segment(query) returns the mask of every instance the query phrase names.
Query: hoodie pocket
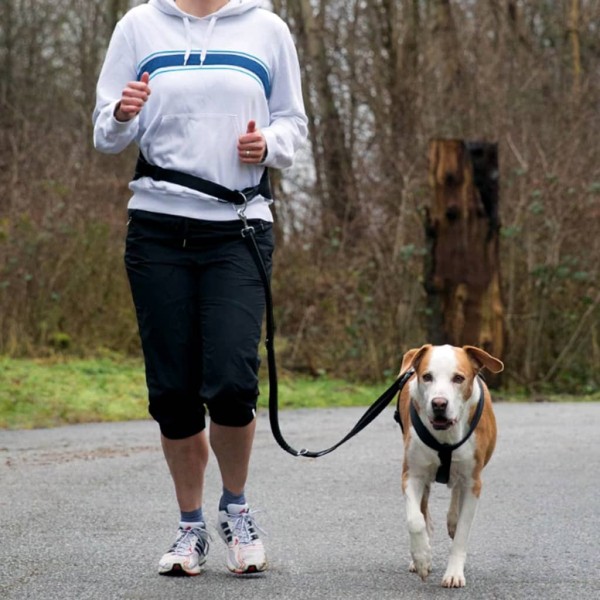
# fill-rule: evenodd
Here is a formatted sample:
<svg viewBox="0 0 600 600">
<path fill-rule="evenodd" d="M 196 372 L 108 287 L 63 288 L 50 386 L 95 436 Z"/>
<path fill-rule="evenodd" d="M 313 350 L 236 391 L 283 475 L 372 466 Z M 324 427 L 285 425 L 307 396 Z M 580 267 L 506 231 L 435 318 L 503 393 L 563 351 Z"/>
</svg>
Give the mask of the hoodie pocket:
<svg viewBox="0 0 600 600">
<path fill-rule="evenodd" d="M 237 141 L 241 133 L 236 114 L 212 114 L 202 114 L 166 115 L 162 117 L 150 147 L 149 160 L 161 166 L 197 175 L 218 182 L 225 182 L 231 169 L 237 167 Z"/>
</svg>

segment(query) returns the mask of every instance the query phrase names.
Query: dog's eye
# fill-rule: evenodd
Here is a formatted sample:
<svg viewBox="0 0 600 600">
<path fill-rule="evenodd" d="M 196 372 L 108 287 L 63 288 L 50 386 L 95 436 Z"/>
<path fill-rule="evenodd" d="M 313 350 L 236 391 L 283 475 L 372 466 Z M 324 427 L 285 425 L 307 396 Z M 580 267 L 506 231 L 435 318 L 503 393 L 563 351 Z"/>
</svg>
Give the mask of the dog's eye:
<svg viewBox="0 0 600 600">
<path fill-rule="evenodd" d="M 425 382 L 429 382 L 433 381 L 433 377 L 431 373 L 424 373 L 422 376 L 422 380 Z"/>
<path fill-rule="evenodd" d="M 460 384 L 464 382 L 465 381 L 465 377 L 461 375 L 457 374 L 452 378 L 453 383 Z"/>
</svg>

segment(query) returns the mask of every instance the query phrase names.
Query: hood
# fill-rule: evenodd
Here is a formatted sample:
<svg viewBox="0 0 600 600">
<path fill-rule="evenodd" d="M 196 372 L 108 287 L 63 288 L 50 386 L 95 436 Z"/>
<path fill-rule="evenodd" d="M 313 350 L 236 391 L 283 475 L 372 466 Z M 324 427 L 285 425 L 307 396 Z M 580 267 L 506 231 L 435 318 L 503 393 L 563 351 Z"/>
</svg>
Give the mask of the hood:
<svg viewBox="0 0 600 600">
<path fill-rule="evenodd" d="M 149 4 L 165 14 L 181 17 L 185 31 L 186 45 L 184 60 L 184 65 L 187 64 L 191 52 L 192 44 L 190 26 L 190 21 L 209 20 L 209 26 L 205 38 L 202 43 L 200 66 L 204 64 L 214 28 L 218 19 L 224 18 L 241 14 L 261 6 L 261 0 L 230 0 L 221 8 L 215 12 L 203 17 L 197 17 L 188 14 L 181 10 L 174 0 L 149 0 Z"/>
<path fill-rule="evenodd" d="M 206 16 L 202 19 L 221 18 L 241 14 L 249 10 L 260 7 L 263 2 L 260 0 L 229 0 L 229 2 L 216 12 Z M 180 18 L 199 19 L 199 17 L 195 17 L 184 12 L 179 8 L 174 0 L 148 0 L 150 5 L 167 14 L 179 16 Z"/>
</svg>

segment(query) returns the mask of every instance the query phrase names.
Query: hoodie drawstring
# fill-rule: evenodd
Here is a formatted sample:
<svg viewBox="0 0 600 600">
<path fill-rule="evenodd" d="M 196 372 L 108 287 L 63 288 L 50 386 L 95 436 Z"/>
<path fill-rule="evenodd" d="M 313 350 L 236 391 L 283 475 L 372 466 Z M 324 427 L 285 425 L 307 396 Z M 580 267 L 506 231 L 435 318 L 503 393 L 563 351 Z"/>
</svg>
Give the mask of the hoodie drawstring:
<svg viewBox="0 0 600 600">
<path fill-rule="evenodd" d="M 191 52 L 191 44 L 192 46 L 191 33 L 190 22 L 188 17 L 184 15 L 183 20 L 185 32 L 186 46 L 183 66 L 187 65 Z"/>
<path fill-rule="evenodd" d="M 200 66 L 203 66 L 205 61 L 213 32 L 218 18 L 214 16 L 210 19 L 209 23 L 202 47 L 200 59 Z M 190 19 L 184 15 L 183 20 L 185 32 L 185 42 L 186 46 L 184 58 L 184 66 L 187 65 L 192 49 L 192 41 Z"/>
<path fill-rule="evenodd" d="M 208 27 L 204 42 L 202 46 L 201 56 L 200 60 L 200 64 L 202 67 L 206 58 L 212 35 L 217 20 L 217 16 L 213 16 L 210 21 Z"/>
</svg>

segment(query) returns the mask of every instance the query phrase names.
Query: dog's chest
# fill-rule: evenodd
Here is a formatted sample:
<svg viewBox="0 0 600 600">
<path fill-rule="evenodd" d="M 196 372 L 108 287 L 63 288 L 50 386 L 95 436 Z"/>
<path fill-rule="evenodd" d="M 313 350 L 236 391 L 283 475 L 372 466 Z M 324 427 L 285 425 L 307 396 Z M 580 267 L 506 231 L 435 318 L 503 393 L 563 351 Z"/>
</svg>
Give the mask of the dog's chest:
<svg viewBox="0 0 600 600">
<path fill-rule="evenodd" d="M 427 481 L 434 481 L 441 462 L 438 453 L 424 444 L 421 440 L 411 435 L 405 450 L 407 454 L 407 468 L 411 477 L 421 478 Z M 475 455 L 475 434 L 462 446 L 453 451 L 451 459 L 449 485 L 452 486 L 458 483 L 472 480 L 476 464 Z"/>
</svg>

